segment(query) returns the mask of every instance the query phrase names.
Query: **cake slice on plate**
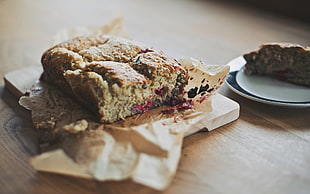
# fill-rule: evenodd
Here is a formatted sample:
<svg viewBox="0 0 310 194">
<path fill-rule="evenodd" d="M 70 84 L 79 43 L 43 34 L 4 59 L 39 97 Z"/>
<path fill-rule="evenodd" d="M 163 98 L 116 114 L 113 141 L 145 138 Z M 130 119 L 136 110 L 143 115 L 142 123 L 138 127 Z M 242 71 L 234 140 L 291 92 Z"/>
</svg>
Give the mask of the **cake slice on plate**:
<svg viewBox="0 0 310 194">
<path fill-rule="evenodd" d="M 248 53 L 243 56 L 246 61 L 244 72 L 249 75 L 260 75 L 273 77 L 277 79 L 299 85 L 307 86 L 310 87 L 310 48 L 301 46 L 296 44 L 282 43 L 271 43 L 269 44 L 264 44 L 260 46 L 259 50 Z"/>
</svg>

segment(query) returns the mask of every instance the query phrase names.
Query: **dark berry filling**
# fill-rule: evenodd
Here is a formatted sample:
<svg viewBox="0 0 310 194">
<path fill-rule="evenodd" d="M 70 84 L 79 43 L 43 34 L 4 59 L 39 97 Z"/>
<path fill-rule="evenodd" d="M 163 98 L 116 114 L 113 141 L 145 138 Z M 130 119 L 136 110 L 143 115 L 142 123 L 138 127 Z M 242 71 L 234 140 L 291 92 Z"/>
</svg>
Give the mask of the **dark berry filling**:
<svg viewBox="0 0 310 194">
<path fill-rule="evenodd" d="M 184 102 L 178 104 L 172 107 L 162 111 L 163 114 L 170 114 L 175 112 L 176 111 L 186 110 L 191 109 L 193 108 L 193 104 L 192 103 L 188 101 L 184 101 Z"/>
<path fill-rule="evenodd" d="M 156 89 L 155 90 L 155 94 L 160 96 L 164 96 L 167 92 L 168 89 L 165 85 L 164 87 Z"/>
<path fill-rule="evenodd" d="M 195 88 L 191 88 L 188 92 L 187 95 L 188 93 L 188 98 L 194 98 L 197 94 L 198 89 L 196 86 Z"/>
<path fill-rule="evenodd" d="M 149 102 L 151 101 L 147 102 L 144 104 L 140 105 L 136 105 L 132 107 L 131 111 L 135 113 L 142 114 L 140 113 L 144 113 L 148 111 L 152 108 L 153 108 L 154 104 L 154 102 Z"/>
<path fill-rule="evenodd" d="M 138 54 L 146 53 L 150 52 L 154 52 L 155 51 L 147 48 L 146 49 L 142 49 Z"/>
<path fill-rule="evenodd" d="M 294 73 L 293 71 L 289 69 L 284 69 L 286 70 L 278 71 L 275 73 L 277 79 L 281 81 L 285 81 L 288 79 L 286 78 L 292 77 Z"/>
</svg>

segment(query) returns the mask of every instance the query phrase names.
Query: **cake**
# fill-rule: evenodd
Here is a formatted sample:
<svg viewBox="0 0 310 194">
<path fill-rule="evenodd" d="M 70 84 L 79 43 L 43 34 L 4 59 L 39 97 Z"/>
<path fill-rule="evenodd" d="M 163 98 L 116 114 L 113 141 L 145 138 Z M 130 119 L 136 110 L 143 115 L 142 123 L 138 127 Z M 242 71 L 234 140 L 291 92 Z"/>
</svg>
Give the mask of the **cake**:
<svg viewBox="0 0 310 194">
<path fill-rule="evenodd" d="M 42 56 L 41 61 L 44 70 L 40 80 L 56 86 L 70 96 L 80 104 L 95 114 L 101 123 L 111 123 L 125 118 L 132 115 L 145 112 L 153 108 L 166 104 L 180 102 L 183 100 L 184 88 L 188 81 L 189 77 L 186 69 L 179 64 L 175 59 L 168 56 L 161 51 L 157 51 L 145 45 L 135 41 L 117 37 L 98 34 L 97 35 L 78 37 L 68 41 L 59 44 L 47 50 Z"/>
<path fill-rule="evenodd" d="M 273 43 L 271 44 L 264 44 L 260 46 L 259 50 L 248 53 L 243 56 L 246 61 L 244 72 L 249 75 L 260 75 L 272 77 L 282 81 L 290 82 L 291 83 L 310 87 L 310 48 L 301 46 L 296 44 L 280 43 Z"/>
</svg>

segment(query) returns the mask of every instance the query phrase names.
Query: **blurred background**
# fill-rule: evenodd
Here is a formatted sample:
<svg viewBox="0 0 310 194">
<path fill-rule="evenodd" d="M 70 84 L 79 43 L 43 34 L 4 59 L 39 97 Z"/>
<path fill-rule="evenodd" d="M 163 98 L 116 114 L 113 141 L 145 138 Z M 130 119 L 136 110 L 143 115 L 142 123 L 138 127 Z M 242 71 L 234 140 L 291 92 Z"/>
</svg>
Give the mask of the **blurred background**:
<svg viewBox="0 0 310 194">
<path fill-rule="evenodd" d="M 124 19 L 124 28 L 128 33 L 129 37 L 153 46 L 160 49 L 177 58 L 191 56 L 213 64 L 225 64 L 233 58 L 256 48 L 261 44 L 267 42 L 292 42 L 304 45 L 310 45 L 310 26 L 308 4 L 307 0 L 288 0 L 284 1 L 276 0 L 237 0 L 233 1 L 223 0 L 158 0 L 154 1 L 138 0 L 127 1 L 123 0 L 110 1 L 106 0 L 26 0 L 0 0 L 0 58 L 1 74 L 21 67 L 32 65 L 39 65 L 42 53 L 51 46 L 53 37 L 62 30 L 83 26 L 100 26 L 104 25 L 114 18 L 121 15 Z"/>
<path fill-rule="evenodd" d="M 307 0 L 236 0 L 230 1 L 226 0 L 226 2 L 237 2 L 239 5 L 248 6 L 251 8 L 255 8 L 257 9 L 266 11 L 270 13 L 276 14 L 280 16 L 294 18 L 294 19 L 303 21 L 309 23 L 310 21 L 310 17 L 309 10 L 310 2 Z"/>
</svg>

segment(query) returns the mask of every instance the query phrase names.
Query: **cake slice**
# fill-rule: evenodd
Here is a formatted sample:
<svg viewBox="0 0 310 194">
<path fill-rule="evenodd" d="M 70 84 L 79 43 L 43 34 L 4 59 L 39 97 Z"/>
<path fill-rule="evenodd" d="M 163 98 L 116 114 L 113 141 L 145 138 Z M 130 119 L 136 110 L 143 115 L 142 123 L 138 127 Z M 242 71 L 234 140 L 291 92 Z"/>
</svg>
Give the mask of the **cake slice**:
<svg viewBox="0 0 310 194">
<path fill-rule="evenodd" d="M 183 100 L 184 88 L 188 81 L 189 77 L 186 69 L 179 64 L 175 59 L 167 56 L 162 52 L 155 51 L 148 47 L 140 43 L 126 39 L 98 34 L 93 36 L 79 37 L 60 44 L 55 46 L 44 53 L 41 60 L 44 71 L 41 77 L 41 80 L 49 83 L 55 85 L 85 107 L 97 115 L 100 121 L 104 123 L 111 123 L 135 114 L 146 112 L 148 110 L 170 102 L 180 102 Z"/>
<path fill-rule="evenodd" d="M 283 81 L 289 82 L 294 84 L 306 86 L 310 87 L 310 48 L 301 46 L 296 44 L 280 43 L 274 43 L 272 44 L 264 44 L 260 46 L 259 50 L 258 50 L 245 54 L 244 57 L 246 61 L 244 72 L 249 75 L 261 75 L 273 77 Z"/>
</svg>

